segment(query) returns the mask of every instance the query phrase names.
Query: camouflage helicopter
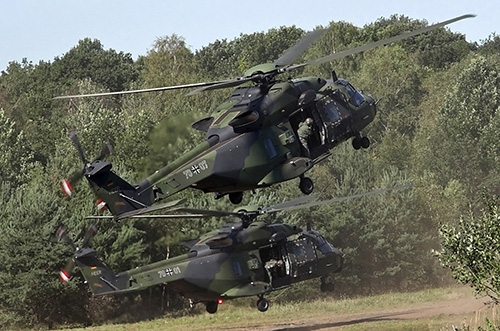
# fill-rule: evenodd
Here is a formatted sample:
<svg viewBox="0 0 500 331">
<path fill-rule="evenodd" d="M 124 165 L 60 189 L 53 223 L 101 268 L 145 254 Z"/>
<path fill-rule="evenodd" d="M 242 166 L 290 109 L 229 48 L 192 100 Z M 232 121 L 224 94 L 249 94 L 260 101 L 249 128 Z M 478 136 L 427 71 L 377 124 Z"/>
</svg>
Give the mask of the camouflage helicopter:
<svg viewBox="0 0 500 331">
<path fill-rule="evenodd" d="M 342 271 L 344 257 L 342 250 L 333 246 L 316 230 L 311 229 L 309 221 L 305 231 L 295 225 L 283 224 L 268 224 L 256 221 L 257 216 L 281 211 L 305 208 L 378 194 L 393 190 L 409 188 L 408 184 L 389 188 L 385 188 L 349 196 L 320 201 L 313 201 L 314 196 L 305 196 L 266 208 L 255 208 L 230 212 L 180 207 L 172 209 L 166 215 L 143 215 L 138 217 L 171 219 L 178 218 L 187 218 L 222 217 L 229 216 L 239 219 L 239 222 L 229 223 L 217 230 L 209 232 L 196 241 L 186 244 L 189 248 L 189 253 L 115 274 L 103 261 L 99 259 L 95 250 L 85 247 L 97 230 L 95 226 L 91 226 L 85 235 L 81 248 L 77 248 L 67 234 L 66 228 L 61 225 L 56 232 L 57 237 L 71 245 L 75 252 L 64 269 L 60 271 L 59 277 L 64 284 L 69 281 L 75 266 L 78 266 L 92 293 L 97 296 L 142 290 L 149 287 L 161 284 L 191 300 L 192 303 L 204 303 L 208 313 L 215 313 L 223 300 L 252 296 L 258 296 L 257 307 L 262 313 L 269 309 L 269 302 L 264 296 L 272 291 L 284 289 L 296 283 L 315 278 L 321 278 L 321 291 L 333 291 L 334 285 L 329 275 Z"/>
<path fill-rule="evenodd" d="M 206 192 L 214 192 L 217 198 L 227 195 L 232 203 L 240 204 L 244 191 L 253 190 L 296 178 L 300 178 L 299 187 L 302 193 L 309 194 L 314 190 L 313 181 L 305 173 L 332 153 L 330 149 L 351 138 L 354 149 L 367 148 L 370 144 L 369 138 L 361 134 L 362 130 L 374 120 L 377 108 L 374 98 L 355 89 L 347 80 L 338 78 L 333 71 L 331 81 L 320 77 L 310 77 L 280 80 L 280 75 L 307 66 L 325 63 L 427 32 L 475 15 L 464 15 L 446 21 L 299 64 L 293 64 L 327 29 L 320 29 L 312 31 L 274 62 L 251 67 L 242 77 L 231 79 L 149 89 L 56 97 L 61 98 L 89 97 L 194 88 L 189 94 L 218 89 L 236 87 L 229 99 L 216 108 L 211 115 L 194 123 L 192 128 L 206 132 L 206 140 L 135 185 L 131 184 L 113 172 L 111 163 L 102 160 L 106 150 L 91 161 L 86 160 L 75 133 L 71 135 L 85 166 L 60 183 L 64 193 L 71 197 L 73 188 L 80 178 L 85 177 L 93 188 L 100 208 L 107 208 L 116 219 L 149 212 L 153 209 L 166 207 L 157 202 L 189 187 Z M 253 83 L 252 86 L 238 87 L 246 83 Z"/>
</svg>

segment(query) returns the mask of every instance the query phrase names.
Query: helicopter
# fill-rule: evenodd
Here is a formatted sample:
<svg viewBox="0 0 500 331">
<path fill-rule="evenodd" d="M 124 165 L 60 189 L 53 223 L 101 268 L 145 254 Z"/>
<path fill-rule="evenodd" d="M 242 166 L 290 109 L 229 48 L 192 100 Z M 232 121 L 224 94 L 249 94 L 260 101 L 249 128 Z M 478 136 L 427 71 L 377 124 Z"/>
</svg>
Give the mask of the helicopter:
<svg viewBox="0 0 500 331">
<path fill-rule="evenodd" d="M 352 138 L 352 146 L 357 149 L 370 147 L 370 139 L 361 133 L 374 119 L 377 112 L 377 102 L 373 96 L 359 92 L 346 79 L 338 78 L 334 70 L 330 79 L 315 77 L 292 78 L 280 79 L 283 74 L 311 65 L 317 65 L 339 59 L 427 32 L 475 15 L 468 14 L 419 29 L 298 64 L 293 64 L 327 29 L 312 30 L 274 62 L 254 66 L 245 72 L 244 76 L 230 79 L 148 89 L 91 94 L 59 96 L 55 99 L 67 99 L 186 89 L 193 89 L 188 95 L 224 88 L 236 88 L 228 99 L 216 108 L 211 115 L 192 124 L 193 128 L 205 133 L 207 139 L 135 185 L 128 182 L 112 171 L 112 163 L 102 160 L 109 152 L 109 148 L 104 148 L 98 156 L 91 161 L 87 160 L 75 132 L 69 134 L 85 166 L 60 182 L 62 190 L 68 197 L 74 193 L 73 188 L 80 179 L 85 177 L 95 193 L 99 210 L 109 210 L 115 220 L 148 213 L 154 210 L 172 206 L 177 202 L 157 203 L 187 188 L 194 188 L 207 193 L 212 191 L 217 199 L 227 195 L 233 204 L 241 203 L 244 191 L 252 191 L 278 183 L 298 178 L 300 191 L 307 195 L 314 191 L 314 182 L 305 175 L 312 167 L 331 155 L 331 149 Z M 249 86 L 244 83 L 254 83 Z"/>
<path fill-rule="evenodd" d="M 183 243 L 190 248 L 188 253 L 115 274 L 98 256 L 95 250 L 86 247 L 89 241 L 98 229 L 93 225 L 87 230 L 80 248 L 70 239 L 64 226 L 60 226 L 56 232 L 57 237 L 70 245 L 75 253 L 58 275 L 63 284 L 68 282 L 75 267 L 78 266 L 90 289 L 94 296 L 123 293 L 142 290 L 149 287 L 161 284 L 189 299 L 192 304 L 203 303 L 208 313 L 216 313 L 219 304 L 227 300 L 242 297 L 257 296 L 257 309 L 262 312 L 267 311 L 270 305 L 269 300 L 264 297 L 271 292 L 281 290 L 303 281 L 315 278 L 321 278 L 320 289 L 324 292 L 335 290 L 330 274 L 338 273 L 342 270 L 344 259 L 344 252 L 330 243 L 317 231 L 312 229 L 309 221 L 306 231 L 295 225 L 282 223 L 268 224 L 256 220 L 261 215 L 316 206 L 374 195 L 390 191 L 409 188 L 409 185 L 401 185 L 348 196 L 314 202 L 315 196 L 304 196 L 266 208 L 249 208 L 231 212 L 181 207 L 173 208 L 164 215 L 143 215 L 139 217 L 167 219 L 221 217 L 229 216 L 240 220 L 226 224 L 219 229 L 209 232 L 197 240 Z"/>
</svg>

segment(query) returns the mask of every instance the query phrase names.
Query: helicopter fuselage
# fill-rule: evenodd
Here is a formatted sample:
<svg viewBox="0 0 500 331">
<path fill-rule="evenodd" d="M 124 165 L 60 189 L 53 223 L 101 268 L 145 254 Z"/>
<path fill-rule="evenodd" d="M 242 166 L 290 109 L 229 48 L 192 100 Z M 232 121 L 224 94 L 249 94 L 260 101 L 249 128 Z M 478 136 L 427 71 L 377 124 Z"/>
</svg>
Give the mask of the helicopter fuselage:
<svg viewBox="0 0 500 331">
<path fill-rule="evenodd" d="M 140 290 L 158 284 L 164 284 L 170 289 L 196 302 L 214 302 L 222 300 L 255 295 L 260 297 L 269 292 L 286 287 L 301 281 L 324 276 L 341 271 L 344 257 L 342 251 L 328 243 L 317 231 L 311 230 L 303 231 L 295 226 L 284 224 L 275 224 L 267 225 L 261 222 L 256 222 L 243 229 L 241 223 L 231 223 L 216 231 L 210 232 L 193 245 L 188 254 L 133 269 L 116 275 L 101 261 L 97 257 L 95 251 L 88 249 L 79 250 L 74 258 L 94 295 L 114 294 L 124 292 Z"/>
<path fill-rule="evenodd" d="M 128 183 L 113 172 L 110 163 L 97 160 L 87 167 L 85 175 L 93 188 L 98 200 L 103 202 L 115 217 L 119 218 L 130 213 L 145 212 L 156 202 L 187 188 L 194 188 L 207 192 L 215 192 L 220 196 L 228 194 L 232 202 L 238 204 L 241 200 L 243 191 L 253 190 L 300 177 L 302 193 L 308 194 L 313 191 L 303 189 L 302 182 L 307 171 L 331 154 L 330 149 L 353 137 L 353 147 L 369 147 L 368 137 L 361 137 L 361 131 L 374 119 L 376 112 L 375 100 L 370 96 L 361 94 L 345 80 L 337 79 L 335 75 L 331 83 L 319 77 L 313 77 L 274 83 L 269 85 L 237 88 L 229 99 L 218 107 L 211 116 L 194 123 L 193 127 L 206 133 L 206 139 L 197 146 L 183 154 L 135 186 Z M 306 148 L 300 135 L 300 127 L 307 118 L 312 121 L 311 129 Z"/>
<path fill-rule="evenodd" d="M 228 193 L 245 191 L 268 186 L 301 176 L 314 165 L 330 154 L 330 149 L 349 138 L 360 136 L 360 132 L 374 119 L 376 112 L 375 100 L 371 97 L 363 95 L 352 87 L 347 81 L 340 79 L 333 83 L 328 83 L 323 78 L 311 77 L 304 79 L 276 83 L 269 86 L 244 87 L 236 89 L 228 100 L 217 108 L 211 116 L 194 124 L 195 128 L 206 131 L 206 141 L 184 154 L 177 160 L 156 172 L 138 186 L 146 188 L 154 185 L 161 189 L 159 198 L 164 198 L 188 187 L 196 188 L 206 192 Z M 312 134 L 309 140 L 309 153 L 304 153 L 297 131 L 299 124 L 307 118 L 313 118 Z"/>
</svg>

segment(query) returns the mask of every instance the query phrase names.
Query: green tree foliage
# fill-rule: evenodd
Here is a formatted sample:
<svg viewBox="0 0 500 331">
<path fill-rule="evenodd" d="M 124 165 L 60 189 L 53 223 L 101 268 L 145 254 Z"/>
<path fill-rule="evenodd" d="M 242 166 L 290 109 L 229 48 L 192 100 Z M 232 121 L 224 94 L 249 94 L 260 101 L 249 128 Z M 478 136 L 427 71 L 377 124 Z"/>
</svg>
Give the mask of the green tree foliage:
<svg viewBox="0 0 500 331">
<path fill-rule="evenodd" d="M 303 30 L 294 26 L 290 27 L 281 27 L 278 29 L 271 29 L 265 33 L 261 32 L 250 34 L 241 34 L 240 37 L 232 41 L 222 40 L 218 40 L 201 49 L 196 55 L 199 70 L 207 75 L 206 79 L 224 79 L 242 76 L 246 70 L 257 64 L 273 62 L 287 49 L 294 45 L 304 34 Z"/>
<path fill-rule="evenodd" d="M 499 198 L 484 195 L 483 200 L 486 206 L 479 216 L 473 214 L 461 217 L 456 225 L 442 225 L 440 229 L 442 248 L 437 254 L 443 265 L 451 270 L 453 276 L 458 282 L 469 285 L 479 294 L 487 294 L 497 305 L 500 301 L 500 259 L 499 255 L 500 247 L 500 227 Z"/>
<path fill-rule="evenodd" d="M 402 41 L 402 44 L 409 54 L 415 54 L 416 58 L 421 66 L 439 69 L 445 68 L 465 58 L 474 46 L 467 43 L 464 35 L 450 32 L 448 28 L 443 28 L 419 35 Z M 375 41 L 391 37 L 403 32 L 417 29 L 428 25 L 426 21 L 410 19 L 409 17 L 398 15 L 393 15 L 389 18 L 381 18 L 372 24 L 366 25 L 363 31 L 369 40 Z"/>
<path fill-rule="evenodd" d="M 0 107 L 0 155 L 2 156 L 0 159 L 0 181 L 9 183 L 14 187 L 24 182 L 28 177 L 28 172 L 33 166 L 32 162 L 33 156 L 29 149 L 27 147 L 26 139 L 23 132 L 17 132 L 14 121 L 8 118 L 5 114 L 4 110 Z"/>
<path fill-rule="evenodd" d="M 9 312 L 12 318 L 6 321 L 0 321 L 4 326 L 21 321 L 25 325 L 37 326 L 41 323 L 49 325 L 74 321 L 86 322 L 85 306 L 86 298 L 84 293 L 75 286 L 63 288 L 56 276 L 57 271 L 68 257 L 67 251 L 55 242 L 54 232 L 58 223 L 62 222 L 70 211 L 65 208 L 60 208 L 61 204 L 66 207 L 70 205 L 61 202 L 60 197 L 53 186 L 49 186 L 47 175 L 41 167 L 37 167 L 32 173 L 32 181 L 17 188 L 13 188 L 9 184 L 2 183 L 0 222 L 2 230 L 0 234 L 0 257 L 2 261 L 0 268 L 0 310 Z"/>
<path fill-rule="evenodd" d="M 53 67 L 60 80 L 67 86 L 80 80 L 89 79 L 96 84 L 110 91 L 120 91 L 128 88 L 130 83 L 138 79 L 139 73 L 135 65 L 130 53 L 117 52 L 112 49 L 106 50 L 99 40 L 95 39 L 86 38 L 79 41 L 78 45 L 74 47 L 62 57 L 54 60 Z"/>
<path fill-rule="evenodd" d="M 327 28 L 327 32 L 318 41 L 314 43 L 305 55 L 306 60 L 318 58 L 353 47 L 357 46 L 363 42 L 360 39 L 361 29 L 347 22 L 341 21 L 339 22 L 331 22 Z M 330 77 L 333 68 L 340 77 L 352 77 L 358 69 L 360 56 L 356 55 L 342 59 L 334 62 L 334 68 L 331 63 L 327 63 L 317 66 L 306 68 L 304 74 L 311 75 L 318 75 L 326 77 Z"/>
<path fill-rule="evenodd" d="M 429 141 L 432 145 L 433 152 L 442 156 L 427 165 L 432 166 L 431 171 L 438 174 L 442 185 L 446 185 L 447 181 L 455 179 L 463 183 L 468 189 L 468 195 L 478 195 L 477 189 L 484 186 L 494 189 L 498 189 L 498 163 L 499 151 L 496 136 L 499 121 L 500 99 L 498 89 L 500 85 L 499 62 L 493 58 L 488 59 L 481 56 L 475 56 L 470 59 L 469 64 L 459 75 L 451 88 L 448 92 L 438 115 L 438 125 L 437 129 Z"/>
<path fill-rule="evenodd" d="M 492 33 L 485 41 L 484 39 L 478 49 L 478 52 L 485 55 L 492 55 L 499 54 L 500 52 L 500 36 L 495 33 Z"/>
</svg>

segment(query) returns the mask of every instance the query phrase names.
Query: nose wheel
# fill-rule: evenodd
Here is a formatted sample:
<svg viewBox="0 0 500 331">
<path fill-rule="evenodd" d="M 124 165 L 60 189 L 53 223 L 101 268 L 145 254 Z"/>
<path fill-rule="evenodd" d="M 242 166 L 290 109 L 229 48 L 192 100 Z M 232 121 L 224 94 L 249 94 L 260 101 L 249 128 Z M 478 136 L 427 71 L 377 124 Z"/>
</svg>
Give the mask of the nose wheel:
<svg viewBox="0 0 500 331">
<path fill-rule="evenodd" d="M 321 279 L 321 283 L 320 290 L 323 292 L 333 292 L 335 288 L 333 281 L 331 280 L 329 276 L 322 276 Z"/>
<path fill-rule="evenodd" d="M 257 302 L 257 307 L 260 312 L 266 312 L 268 309 L 270 304 L 268 300 L 263 297 L 259 297 L 258 301 Z"/>
<path fill-rule="evenodd" d="M 310 178 L 306 177 L 301 177 L 299 185 L 299 187 L 302 193 L 307 195 L 311 194 L 314 188 L 314 186 L 313 182 Z"/>
<path fill-rule="evenodd" d="M 370 141 L 368 137 L 362 137 L 361 135 L 357 135 L 359 136 L 354 137 L 352 141 L 352 145 L 354 149 L 358 150 L 361 148 L 365 149 L 369 147 L 370 145 Z"/>
</svg>

